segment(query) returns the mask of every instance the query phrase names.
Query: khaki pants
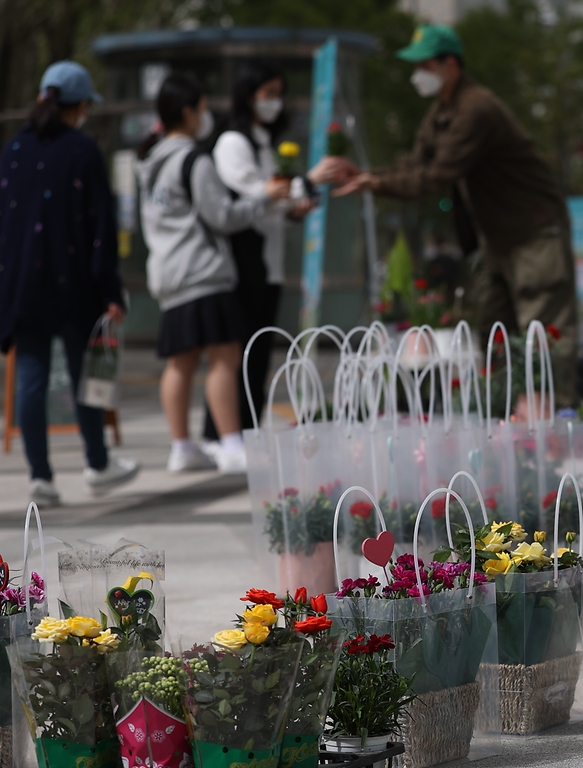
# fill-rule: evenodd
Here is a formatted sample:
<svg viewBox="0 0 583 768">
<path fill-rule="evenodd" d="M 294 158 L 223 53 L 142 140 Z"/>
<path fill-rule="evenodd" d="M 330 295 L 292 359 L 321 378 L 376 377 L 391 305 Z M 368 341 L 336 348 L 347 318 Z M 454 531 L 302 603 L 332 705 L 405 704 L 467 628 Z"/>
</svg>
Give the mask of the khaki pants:
<svg viewBox="0 0 583 768">
<path fill-rule="evenodd" d="M 532 319 L 538 319 L 545 325 L 554 325 L 561 333 L 561 338 L 556 347 L 554 361 L 554 378 L 557 408 L 577 405 L 575 386 L 577 351 L 577 305 L 573 256 L 571 247 L 569 226 L 567 222 L 543 228 L 531 240 L 504 253 L 493 252 L 486 243 L 477 293 L 481 306 L 480 331 L 484 350 L 490 329 L 495 320 L 503 321 L 510 333 L 524 333 Z"/>
</svg>

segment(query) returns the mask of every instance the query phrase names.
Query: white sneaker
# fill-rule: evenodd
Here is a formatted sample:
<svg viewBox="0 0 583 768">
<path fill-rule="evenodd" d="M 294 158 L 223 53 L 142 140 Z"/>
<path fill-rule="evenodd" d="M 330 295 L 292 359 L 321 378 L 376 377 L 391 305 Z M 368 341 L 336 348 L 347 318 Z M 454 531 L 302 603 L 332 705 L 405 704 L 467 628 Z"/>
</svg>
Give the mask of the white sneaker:
<svg viewBox="0 0 583 768">
<path fill-rule="evenodd" d="M 226 451 L 220 447 L 216 450 L 216 460 L 219 471 L 225 474 L 242 474 L 247 472 L 247 463 L 245 450 L 244 448 L 234 451 Z"/>
<path fill-rule="evenodd" d="M 213 462 L 216 467 L 216 457 L 217 453 L 220 449 L 220 441 L 216 440 L 202 440 L 199 444 L 200 450 L 213 461 Z"/>
<path fill-rule="evenodd" d="M 99 495 L 104 494 L 113 488 L 126 483 L 133 479 L 140 470 L 140 466 L 137 461 L 130 459 L 114 457 L 110 456 L 108 466 L 102 470 L 96 470 L 92 468 L 85 468 L 83 473 L 86 482 L 94 495 Z"/>
<path fill-rule="evenodd" d="M 193 445 L 191 450 L 186 451 L 180 450 L 171 450 L 167 465 L 167 470 L 172 473 L 178 473 L 190 471 L 215 469 L 216 465 L 213 459 L 199 448 Z"/>
<path fill-rule="evenodd" d="M 47 508 L 59 506 L 61 502 L 60 496 L 52 481 L 37 478 L 32 480 L 30 484 L 30 501 L 36 503 L 39 508 Z"/>
</svg>

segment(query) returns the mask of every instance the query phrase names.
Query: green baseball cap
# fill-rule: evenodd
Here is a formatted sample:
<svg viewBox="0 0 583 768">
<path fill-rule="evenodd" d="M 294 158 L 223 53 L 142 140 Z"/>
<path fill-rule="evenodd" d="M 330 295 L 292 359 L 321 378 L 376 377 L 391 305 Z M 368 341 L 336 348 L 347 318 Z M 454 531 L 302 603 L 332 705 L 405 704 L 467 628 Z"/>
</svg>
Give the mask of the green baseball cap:
<svg viewBox="0 0 583 768">
<path fill-rule="evenodd" d="M 396 57 L 402 60 L 415 63 L 429 60 L 440 55 L 448 55 L 463 56 L 463 44 L 457 32 L 451 27 L 444 25 L 420 25 L 414 30 L 410 45 L 396 52 Z"/>
</svg>

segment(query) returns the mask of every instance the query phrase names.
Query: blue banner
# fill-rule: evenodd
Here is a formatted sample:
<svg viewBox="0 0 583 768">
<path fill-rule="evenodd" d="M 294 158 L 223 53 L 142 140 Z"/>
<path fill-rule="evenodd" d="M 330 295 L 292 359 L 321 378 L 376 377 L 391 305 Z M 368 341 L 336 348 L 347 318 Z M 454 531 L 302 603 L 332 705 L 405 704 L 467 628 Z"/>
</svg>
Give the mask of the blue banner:
<svg viewBox="0 0 583 768">
<path fill-rule="evenodd" d="M 306 217 L 305 227 L 302 277 L 302 304 L 300 322 L 302 329 L 318 324 L 322 284 L 322 277 L 326 236 L 326 226 L 329 195 L 329 186 L 321 188 L 320 205 Z M 317 164 L 327 151 L 327 129 L 333 118 L 335 90 L 337 51 L 337 41 L 332 38 L 315 52 L 312 85 L 308 166 L 310 168 Z"/>
</svg>

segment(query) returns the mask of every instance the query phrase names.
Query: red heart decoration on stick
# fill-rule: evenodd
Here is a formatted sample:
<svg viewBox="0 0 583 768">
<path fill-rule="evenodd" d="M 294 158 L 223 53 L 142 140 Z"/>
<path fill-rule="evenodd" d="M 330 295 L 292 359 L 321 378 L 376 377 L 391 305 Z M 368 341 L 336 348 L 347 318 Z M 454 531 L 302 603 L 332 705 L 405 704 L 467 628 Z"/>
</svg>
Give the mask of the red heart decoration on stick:
<svg viewBox="0 0 583 768">
<path fill-rule="evenodd" d="M 0 591 L 2 591 L 8 586 L 9 580 L 9 568 L 8 564 L 3 560 L 0 554 Z"/>
<path fill-rule="evenodd" d="M 393 534 L 388 531 L 383 531 L 375 538 L 368 538 L 363 541 L 362 546 L 362 552 L 365 558 L 370 562 L 381 567 L 385 568 L 389 561 L 393 553 L 395 542 Z"/>
</svg>

